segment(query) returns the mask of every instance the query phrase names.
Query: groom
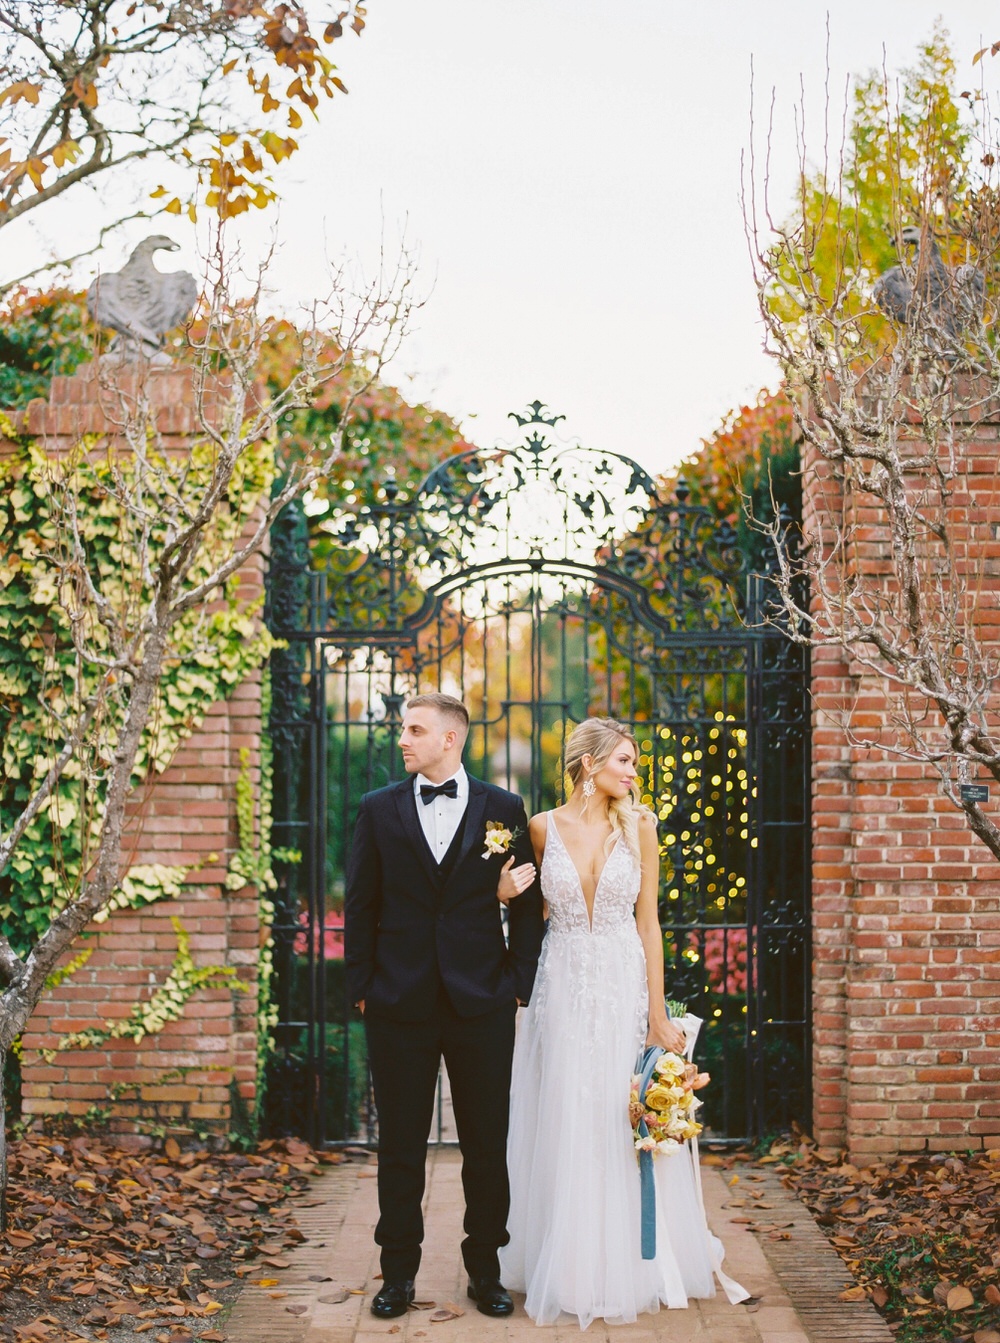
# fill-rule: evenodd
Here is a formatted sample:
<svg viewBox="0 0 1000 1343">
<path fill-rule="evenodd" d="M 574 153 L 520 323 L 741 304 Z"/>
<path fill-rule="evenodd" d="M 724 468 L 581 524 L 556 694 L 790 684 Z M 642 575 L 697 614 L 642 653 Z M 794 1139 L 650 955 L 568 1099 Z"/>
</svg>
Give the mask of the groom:
<svg viewBox="0 0 1000 1343">
<path fill-rule="evenodd" d="M 409 700 L 399 742 L 408 779 L 366 795 L 361 801 L 346 878 L 345 950 L 349 995 L 363 1012 L 379 1127 L 378 1191 L 380 1215 L 374 1238 L 381 1247 L 382 1285 L 370 1308 L 380 1319 L 403 1315 L 412 1301 L 423 1236 L 422 1202 L 427 1148 L 441 1058 L 446 1063 L 462 1155 L 466 1210 L 462 1254 L 469 1276 L 469 1294 L 484 1315 L 509 1316 L 514 1303 L 499 1281 L 498 1247 L 506 1244 L 509 1191 L 505 1154 L 516 1005 L 529 999 L 543 932 L 541 900 L 537 880 L 509 904 L 509 942 L 505 944 L 496 892 L 502 869 L 513 859 L 519 867 L 533 861 L 524 808 L 517 795 L 467 776 L 461 762 L 470 716 L 461 701 L 436 692 Z M 513 838 L 495 837 L 487 849 L 487 824 L 503 826 Z"/>
</svg>

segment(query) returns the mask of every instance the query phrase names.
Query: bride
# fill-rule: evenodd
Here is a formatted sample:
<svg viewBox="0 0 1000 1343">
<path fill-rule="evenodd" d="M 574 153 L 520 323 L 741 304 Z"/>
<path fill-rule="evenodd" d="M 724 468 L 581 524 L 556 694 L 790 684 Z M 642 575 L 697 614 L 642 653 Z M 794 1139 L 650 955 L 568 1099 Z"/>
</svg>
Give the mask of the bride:
<svg viewBox="0 0 1000 1343">
<path fill-rule="evenodd" d="M 686 1036 L 667 1016 L 663 996 L 664 962 L 658 914 L 658 845 L 654 815 L 637 801 L 637 744 L 627 728 L 610 719 L 592 718 L 577 726 L 565 745 L 565 768 L 573 789 L 566 805 L 532 818 L 529 828 L 547 908 L 548 925 L 531 1002 L 523 1013 L 514 1054 L 508 1157 L 511 1188 L 510 1243 L 499 1252 L 504 1286 L 526 1294 L 526 1312 L 541 1326 L 575 1315 L 584 1329 L 597 1317 L 612 1323 L 634 1322 L 640 1313 L 687 1306 L 689 1299 L 714 1296 L 713 1271 L 734 1303 L 749 1295 L 721 1272 L 722 1245 L 707 1229 L 696 1168 L 689 1148 L 655 1158 L 656 1258 L 641 1258 L 639 1171 L 628 1112 L 630 1079 L 643 1043 L 683 1053 Z M 505 902 L 516 897 L 534 875 L 530 863 L 514 869 L 510 860 L 502 876 L 498 896 Z"/>
</svg>

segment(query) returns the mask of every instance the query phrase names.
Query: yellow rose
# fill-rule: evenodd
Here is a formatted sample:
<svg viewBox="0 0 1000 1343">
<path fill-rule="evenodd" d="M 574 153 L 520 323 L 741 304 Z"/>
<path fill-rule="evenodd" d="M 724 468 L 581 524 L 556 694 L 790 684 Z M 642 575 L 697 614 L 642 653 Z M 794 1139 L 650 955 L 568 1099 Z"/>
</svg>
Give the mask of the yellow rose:
<svg viewBox="0 0 1000 1343">
<path fill-rule="evenodd" d="M 675 1100 L 672 1088 L 658 1084 L 648 1087 L 645 1098 L 645 1104 L 647 1108 L 663 1112 L 674 1108 Z"/>
</svg>

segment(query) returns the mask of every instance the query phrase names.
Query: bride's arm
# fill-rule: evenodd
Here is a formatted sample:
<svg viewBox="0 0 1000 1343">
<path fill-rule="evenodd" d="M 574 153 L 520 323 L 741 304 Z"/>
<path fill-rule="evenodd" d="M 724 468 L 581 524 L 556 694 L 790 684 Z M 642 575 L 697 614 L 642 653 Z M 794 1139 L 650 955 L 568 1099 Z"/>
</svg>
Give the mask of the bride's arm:
<svg viewBox="0 0 1000 1343">
<path fill-rule="evenodd" d="M 645 955 L 649 1000 L 649 1013 L 647 1045 L 655 1045 L 682 1054 L 686 1043 L 684 1034 L 668 1017 L 664 1003 L 664 967 L 662 934 L 658 914 L 659 868 L 659 852 L 655 820 L 647 813 L 639 817 L 639 835 L 641 866 L 641 884 L 635 912 L 637 927 Z"/>
<path fill-rule="evenodd" d="M 545 845 L 546 826 L 544 813 L 532 818 L 528 825 L 528 834 L 535 857 L 535 863 L 524 863 L 515 867 L 516 857 L 513 856 L 503 865 L 498 883 L 497 896 L 498 900 L 505 905 L 521 894 L 532 885 L 541 869 L 541 863 Z"/>
</svg>

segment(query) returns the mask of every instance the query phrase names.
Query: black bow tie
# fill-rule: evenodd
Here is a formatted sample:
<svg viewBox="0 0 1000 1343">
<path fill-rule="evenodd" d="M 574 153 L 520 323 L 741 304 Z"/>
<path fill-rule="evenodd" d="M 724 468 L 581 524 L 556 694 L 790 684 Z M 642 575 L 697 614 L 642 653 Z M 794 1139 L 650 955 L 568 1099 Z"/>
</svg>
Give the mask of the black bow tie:
<svg viewBox="0 0 1000 1343">
<path fill-rule="evenodd" d="M 429 804 L 435 797 L 442 796 L 456 799 L 458 795 L 458 781 L 454 777 L 437 786 L 426 784 L 420 785 L 420 796 L 424 805 Z"/>
</svg>

